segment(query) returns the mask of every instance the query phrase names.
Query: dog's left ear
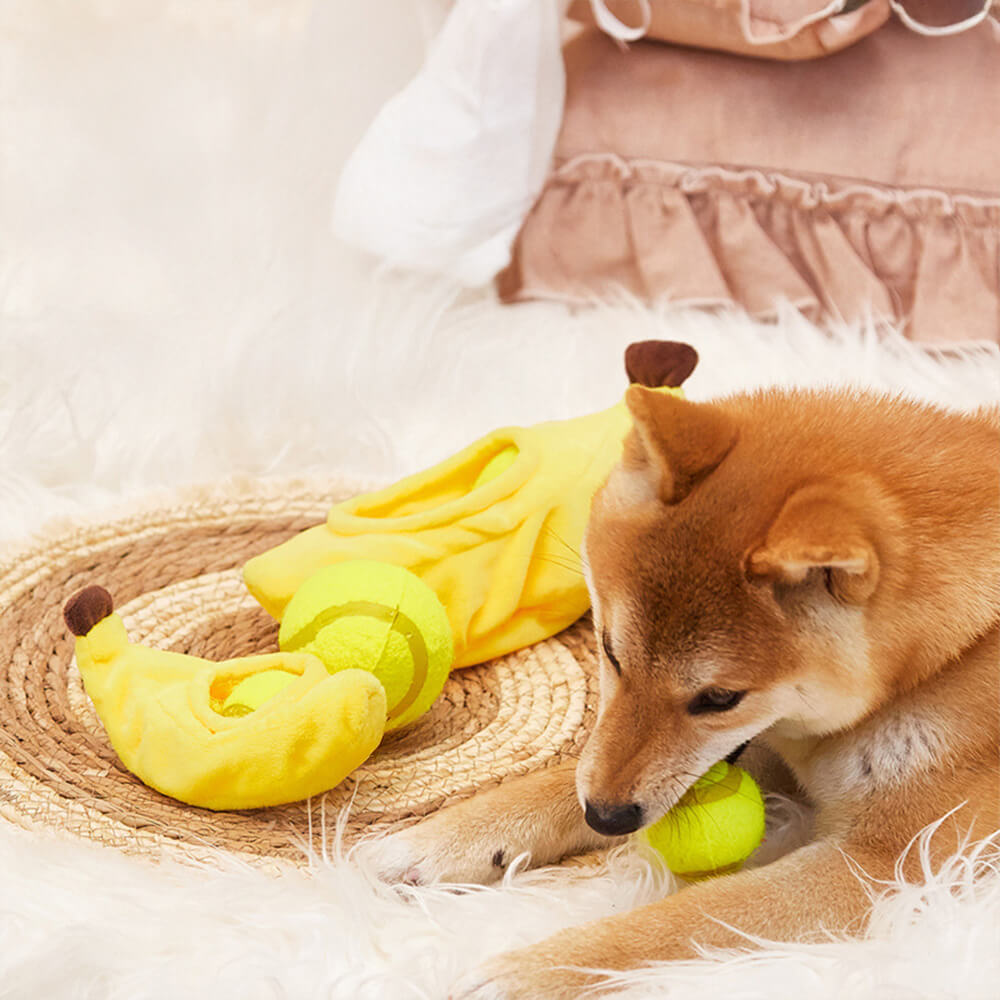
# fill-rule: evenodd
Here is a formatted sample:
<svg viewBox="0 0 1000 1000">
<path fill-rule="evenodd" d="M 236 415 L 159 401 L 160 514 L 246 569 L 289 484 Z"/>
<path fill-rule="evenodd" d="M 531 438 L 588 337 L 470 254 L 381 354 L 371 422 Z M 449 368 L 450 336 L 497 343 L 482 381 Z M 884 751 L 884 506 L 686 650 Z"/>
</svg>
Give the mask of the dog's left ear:
<svg viewBox="0 0 1000 1000">
<path fill-rule="evenodd" d="M 861 605 L 869 599 L 878 585 L 881 565 L 873 540 L 878 537 L 876 523 L 890 513 L 874 484 L 822 482 L 803 486 L 788 498 L 768 532 L 764 544 L 747 555 L 745 567 L 747 575 L 792 585 L 803 582 L 814 568 L 827 570 L 830 593 L 847 603 Z"/>
<path fill-rule="evenodd" d="M 623 461 L 624 466 L 645 476 L 653 494 L 666 504 L 676 504 L 685 498 L 699 481 L 704 479 L 720 464 L 736 443 L 739 429 L 732 417 L 717 404 L 697 403 L 669 394 L 632 384 L 626 393 L 625 400 L 633 420 L 634 432 L 626 440 Z"/>
</svg>

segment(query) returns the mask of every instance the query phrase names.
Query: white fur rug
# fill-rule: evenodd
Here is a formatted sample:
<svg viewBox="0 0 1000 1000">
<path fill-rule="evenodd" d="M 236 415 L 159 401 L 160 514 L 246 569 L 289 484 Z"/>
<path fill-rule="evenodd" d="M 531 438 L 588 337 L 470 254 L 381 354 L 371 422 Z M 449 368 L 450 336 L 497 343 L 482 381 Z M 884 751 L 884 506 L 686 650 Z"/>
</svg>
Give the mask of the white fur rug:
<svg viewBox="0 0 1000 1000">
<path fill-rule="evenodd" d="M 588 412 L 615 399 L 625 386 L 620 354 L 629 341 L 657 336 L 690 341 L 703 355 L 689 392 L 699 398 L 761 383 L 862 384 L 965 408 L 1000 398 L 1000 352 L 989 347 L 935 362 L 895 336 L 848 330 L 825 336 L 791 313 L 773 328 L 735 317 L 621 307 L 575 313 L 555 304 L 501 308 L 488 293 L 462 293 L 428 279 L 378 274 L 334 242 L 326 225 L 338 165 L 378 105 L 417 66 L 425 28 L 406 0 L 370 4 L 216 0 L 0 0 L 0 516 L 0 538 L 16 543 L 54 517 L 91 516 L 171 486 L 236 477 L 319 475 L 331 470 L 386 480 L 433 462 L 495 426 Z M 222 857 L 218 871 L 146 864 L 102 850 L 0 827 L 0 997 L 175 998 L 444 997 L 452 979 L 494 951 L 531 942 L 559 928 L 647 901 L 672 888 L 626 850 L 602 868 L 522 874 L 497 889 L 462 892 L 381 887 L 356 859 L 315 858 L 312 872 L 269 877 Z M 808 946 L 779 945 L 756 955 L 664 967 L 623 979 L 627 996 L 705 997 L 995 998 L 1000 990 L 1000 879 L 993 854 L 929 872 L 923 884 L 881 886 L 870 939 Z M 793 843 L 803 825 L 778 805 L 774 852 Z"/>
</svg>

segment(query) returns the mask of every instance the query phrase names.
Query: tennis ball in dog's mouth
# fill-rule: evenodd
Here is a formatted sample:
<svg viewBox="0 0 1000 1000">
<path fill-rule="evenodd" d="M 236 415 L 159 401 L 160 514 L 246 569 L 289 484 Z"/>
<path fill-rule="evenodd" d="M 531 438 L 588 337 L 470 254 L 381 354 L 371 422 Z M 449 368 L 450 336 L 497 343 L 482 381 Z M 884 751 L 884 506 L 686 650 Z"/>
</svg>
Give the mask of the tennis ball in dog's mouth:
<svg viewBox="0 0 1000 1000">
<path fill-rule="evenodd" d="M 398 729 L 422 715 L 441 692 L 453 661 L 453 637 L 446 611 L 431 588 L 409 570 L 391 564 L 369 560 L 351 560 L 323 568 L 307 579 L 293 595 L 284 613 L 278 635 L 281 650 L 310 652 L 319 657 L 331 673 L 355 667 L 371 671 L 385 688 L 387 703 L 387 730 Z"/>
<path fill-rule="evenodd" d="M 219 714 L 229 717 L 238 717 L 247 715 L 256 710 L 295 680 L 297 675 L 284 670 L 272 669 L 248 676 L 235 685 L 223 703 Z"/>
<path fill-rule="evenodd" d="M 638 836 L 654 849 L 673 873 L 692 880 L 722 874 L 738 869 L 762 841 L 765 830 L 765 806 L 759 787 L 750 775 L 740 768 L 721 760 L 695 782 L 673 808 L 660 820 L 639 832 Z"/>
</svg>

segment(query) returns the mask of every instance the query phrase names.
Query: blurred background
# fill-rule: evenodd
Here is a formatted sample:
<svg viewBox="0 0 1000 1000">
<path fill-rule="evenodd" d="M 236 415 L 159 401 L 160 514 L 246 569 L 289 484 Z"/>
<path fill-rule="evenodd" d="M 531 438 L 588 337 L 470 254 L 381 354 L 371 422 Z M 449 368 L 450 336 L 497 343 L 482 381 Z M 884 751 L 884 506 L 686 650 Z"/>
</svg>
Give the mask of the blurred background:
<svg viewBox="0 0 1000 1000">
<path fill-rule="evenodd" d="M 869 327 L 821 332 L 788 308 L 778 324 L 760 324 L 739 313 L 709 314 L 630 303 L 583 309 L 553 301 L 501 306 L 492 285 L 469 290 L 446 278 L 387 268 L 333 236 L 331 214 L 340 169 L 380 107 L 416 73 L 450 5 L 438 0 L 251 0 L 0 0 L 0 535 L 18 537 L 48 517 L 97 507 L 176 484 L 245 476 L 349 474 L 382 481 L 428 465 L 496 426 L 578 414 L 614 402 L 624 387 L 621 352 L 629 341 L 658 336 L 690 340 L 703 355 L 690 389 L 696 397 L 774 381 L 851 381 L 914 390 L 948 403 L 989 398 L 996 386 L 995 351 L 952 371 Z"/>
</svg>

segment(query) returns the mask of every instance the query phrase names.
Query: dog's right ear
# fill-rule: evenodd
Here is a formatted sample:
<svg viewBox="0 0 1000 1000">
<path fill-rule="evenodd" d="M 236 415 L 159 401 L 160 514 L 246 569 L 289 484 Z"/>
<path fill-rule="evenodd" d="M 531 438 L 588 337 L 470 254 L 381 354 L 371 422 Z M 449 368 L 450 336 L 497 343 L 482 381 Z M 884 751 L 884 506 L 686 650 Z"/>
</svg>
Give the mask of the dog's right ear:
<svg viewBox="0 0 1000 1000">
<path fill-rule="evenodd" d="M 882 566 L 873 539 L 891 534 L 878 529 L 895 516 L 893 506 L 874 483 L 854 478 L 850 481 L 821 481 L 801 487 L 788 498 L 768 532 L 763 544 L 747 555 L 744 568 L 749 576 L 792 585 L 804 582 L 812 570 L 826 571 L 829 591 L 845 603 L 863 605 L 874 592 L 879 581 Z"/>
<path fill-rule="evenodd" d="M 715 404 L 692 402 L 671 394 L 633 385 L 626 392 L 625 400 L 633 419 L 634 429 L 627 439 L 623 459 L 624 469 L 629 475 L 643 477 L 651 488 L 650 493 L 669 505 L 678 503 L 703 479 L 718 466 L 736 443 L 738 431 L 734 418 Z"/>
</svg>

